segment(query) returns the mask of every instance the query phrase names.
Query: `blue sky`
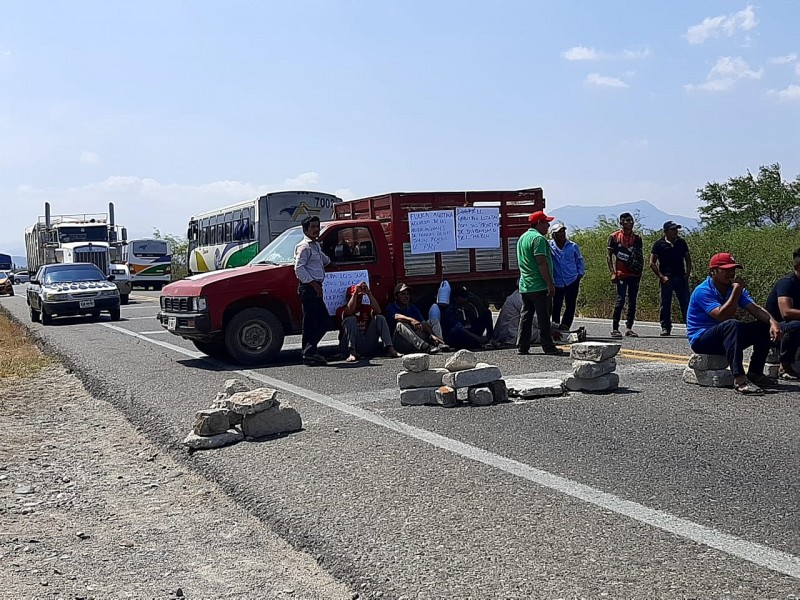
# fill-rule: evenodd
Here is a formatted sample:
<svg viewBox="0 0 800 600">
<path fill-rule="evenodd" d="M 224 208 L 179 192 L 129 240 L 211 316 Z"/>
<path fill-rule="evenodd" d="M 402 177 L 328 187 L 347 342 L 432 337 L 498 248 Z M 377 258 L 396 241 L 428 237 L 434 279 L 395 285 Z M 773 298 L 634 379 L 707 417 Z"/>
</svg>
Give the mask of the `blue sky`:
<svg viewBox="0 0 800 600">
<path fill-rule="evenodd" d="M 182 234 L 191 214 L 279 189 L 314 189 L 353 198 L 393 191 L 544 188 L 550 209 L 569 204 L 606 205 L 645 199 L 670 213 L 694 216 L 697 208 L 696 188 L 778 162 L 787 180 L 800 175 L 800 3 L 656 2 L 420 1 L 231 1 L 43 2 L 36 0 L 0 1 L 0 250 L 21 252 L 24 228 L 34 223 L 48 199 L 55 213 L 106 212 L 108 201 L 115 201 L 117 220 L 136 236 L 153 230 Z"/>
</svg>

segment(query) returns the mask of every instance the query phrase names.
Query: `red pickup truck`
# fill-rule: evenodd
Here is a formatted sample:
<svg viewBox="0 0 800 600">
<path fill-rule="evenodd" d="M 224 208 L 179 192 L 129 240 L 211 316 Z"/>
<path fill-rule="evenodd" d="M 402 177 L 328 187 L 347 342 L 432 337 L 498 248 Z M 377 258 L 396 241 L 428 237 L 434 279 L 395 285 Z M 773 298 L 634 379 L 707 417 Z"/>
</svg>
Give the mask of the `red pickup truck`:
<svg viewBox="0 0 800 600">
<path fill-rule="evenodd" d="M 401 281 L 412 286 L 414 303 L 425 311 L 432 304 L 441 281 L 465 285 L 488 303 L 500 304 L 516 287 L 519 274 L 516 255 L 516 241 L 529 226 L 526 218 L 530 213 L 544 208 L 545 201 L 541 187 L 514 191 L 485 191 L 394 193 L 336 204 L 333 221 L 323 223 L 319 241 L 331 261 L 325 272 L 366 270 L 373 295 L 383 307 L 391 300 L 394 286 Z M 280 352 L 286 335 L 301 334 L 302 310 L 293 266 L 295 245 L 303 238 L 301 227 L 295 227 L 284 232 L 260 252 L 247 266 L 195 275 L 168 285 L 161 292 L 158 319 L 168 331 L 191 341 L 198 350 L 216 358 L 229 358 L 246 365 L 266 364 Z M 416 212 L 490 206 L 499 208 L 500 248 L 464 248 L 449 252 L 412 254 L 408 212 Z"/>
</svg>

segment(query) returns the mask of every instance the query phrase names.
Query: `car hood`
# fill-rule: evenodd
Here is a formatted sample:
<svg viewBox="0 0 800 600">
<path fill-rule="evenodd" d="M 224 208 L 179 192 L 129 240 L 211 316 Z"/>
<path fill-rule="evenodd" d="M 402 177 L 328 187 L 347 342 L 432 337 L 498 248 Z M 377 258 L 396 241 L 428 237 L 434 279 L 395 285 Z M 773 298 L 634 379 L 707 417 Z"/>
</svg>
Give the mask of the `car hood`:
<svg viewBox="0 0 800 600">
<path fill-rule="evenodd" d="M 44 290 L 55 292 L 68 292 L 86 290 L 95 291 L 116 289 L 116 286 L 106 281 L 91 281 L 89 282 L 74 282 L 52 283 L 45 284 L 42 286 Z"/>
<path fill-rule="evenodd" d="M 168 285 L 163 288 L 162 295 L 175 296 L 206 295 L 225 292 L 229 289 L 247 287 L 262 288 L 268 285 L 270 281 L 279 274 L 284 277 L 287 272 L 293 272 L 293 265 L 289 264 L 278 265 L 270 264 L 261 264 L 213 271 L 194 275 Z"/>
</svg>

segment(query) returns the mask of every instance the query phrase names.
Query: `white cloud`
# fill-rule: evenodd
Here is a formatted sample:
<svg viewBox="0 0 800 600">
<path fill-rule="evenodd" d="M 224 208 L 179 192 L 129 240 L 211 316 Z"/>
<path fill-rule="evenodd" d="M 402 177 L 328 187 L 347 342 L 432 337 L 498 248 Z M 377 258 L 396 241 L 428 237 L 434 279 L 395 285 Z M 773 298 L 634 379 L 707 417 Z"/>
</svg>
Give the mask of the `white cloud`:
<svg viewBox="0 0 800 600">
<path fill-rule="evenodd" d="M 741 11 L 732 14 L 706 18 L 699 24 L 688 27 L 685 36 L 687 40 L 690 44 L 700 44 L 711 38 L 718 38 L 722 36 L 730 37 L 738 30 L 748 31 L 756 27 L 758 20 L 752 6 L 748 6 Z"/>
<path fill-rule="evenodd" d="M 700 84 L 688 84 L 683 87 L 688 92 L 698 91 L 713 92 L 723 92 L 732 89 L 737 81 L 741 79 L 759 79 L 763 76 L 764 70 L 760 69 L 756 71 L 751 68 L 747 62 L 740 57 L 720 57 L 712 68 L 707 76 L 707 82 Z"/>
<path fill-rule="evenodd" d="M 775 97 L 780 101 L 800 102 L 800 85 L 792 84 L 782 90 L 772 90 L 768 93 Z"/>
<path fill-rule="evenodd" d="M 798 56 L 795 52 L 787 55 L 776 57 L 769 58 L 768 62 L 772 64 L 781 65 L 791 64 L 798 60 Z"/>
<path fill-rule="evenodd" d="M 588 84 L 599 87 L 624 88 L 629 88 L 629 85 L 620 79 L 614 77 L 604 76 L 597 73 L 592 73 L 586 76 L 585 82 Z"/>
<path fill-rule="evenodd" d="M 97 164 L 100 162 L 100 158 L 98 154 L 90 151 L 83 151 L 79 159 L 80 162 L 88 164 Z"/>
<path fill-rule="evenodd" d="M 294 187 L 304 187 L 317 184 L 319 180 L 319 175 L 315 172 L 307 172 L 301 174 L 297 177 L 284 180 L 284 185 L 289 188 Z"/>
<path fill-rule="evenodd" d="M 562 53 L 562 57 L 571 61 L 588 61 L 610 59 L 625 59 L 625 60 L 646 58 L 652 55 L 650 48 L 636 49 L 634 50 L 628 49 L 615 53 L 604 52 L 591 48 L 583 46 L 576 46 Z"/>
<path fill-rule="evenodd" d="M 12 54 L 10 50 L 0 50 L 0 57 L 10 57 Z"/>
</svg>

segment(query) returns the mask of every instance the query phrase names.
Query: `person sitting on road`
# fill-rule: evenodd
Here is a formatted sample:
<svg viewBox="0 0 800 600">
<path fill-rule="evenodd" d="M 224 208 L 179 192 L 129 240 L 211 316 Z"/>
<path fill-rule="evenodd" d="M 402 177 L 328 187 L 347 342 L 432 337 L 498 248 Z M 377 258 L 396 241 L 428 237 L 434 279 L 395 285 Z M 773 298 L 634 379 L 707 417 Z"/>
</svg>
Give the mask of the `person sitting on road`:
<svg viewBox="0 0 800 600">
<path fill-rule="evenodd" d="M 454 299 L 442 315 L 442 326 L 445 342 L 454 349 L 479 349 L 486 345 L 493 334 L 492 314 L 477 295 L 459 286 L 453 293 Z"/>
<path fill-rule="evenodd" d="M 800 350 L 800 247 L 793 252 L 793 272 L 780 279 L 775 285 L 767 300 L 765 308 L 779 324 L 783 333 L 780 348 L 780 367 L 779 378 L 786 380 L 800 380 L 800 374 L 793 368 L 793 364 L 798 360 L 798 350 Z"/>
<path fill-rule="evenodd" d="M 419 309 L 410 302 L 411 287 L 401 282 L 396 285 L 394 291 L 395 301 L 387 305 L 384 311 L 388 325 L 393 332 L 393 345 L 398 352 L 406 353 L 421 352 L 434 354 L 447 348 L 442 338 L 434 333 L 435 328 L 440 328 L 440 324 L 429 321 L 425 321 Z"/>
<path fill-rule="evenodd" d="M 729 253 L 719 253 L 712 256 L 709 263 L 710 273 L 706 280 L 695 288 L 691 296 L 687 316 L 687 335 L 692 351 L 699 354 L 726 355 L 734 380 L 734 391 L 743 394 L 763 394 L 761 387 L 775 383 L 772 379 L 764 375 L 763 371 L 772 341 L 780 340 L 782 333 L 779 324 L 766 310 L 754 302 L 741 279 L 736 274 L 736 269 L 741 267 Z M 745 310 L 757 320 L 753 322 L 741 322 L 735 318 L 737 307 Z M 743 366 L 743 351 L 752 345 L 753 349 L 747 374 Z"/>
<path fill-rule="evenodd" d="M 346 294 L 347 303 L 337 309 L 337 316 L 341 322 L 340 344 L 342 351 L 348 354 L 346 362 L 356 362 L 363 356 L 373 356 L 383 352 L 393 359 L 402 356 L 394 349 L 391 333 L 385 318 L 381 313 L 380 308 L 365 281 L 348 288 Z"/>
</svg>

